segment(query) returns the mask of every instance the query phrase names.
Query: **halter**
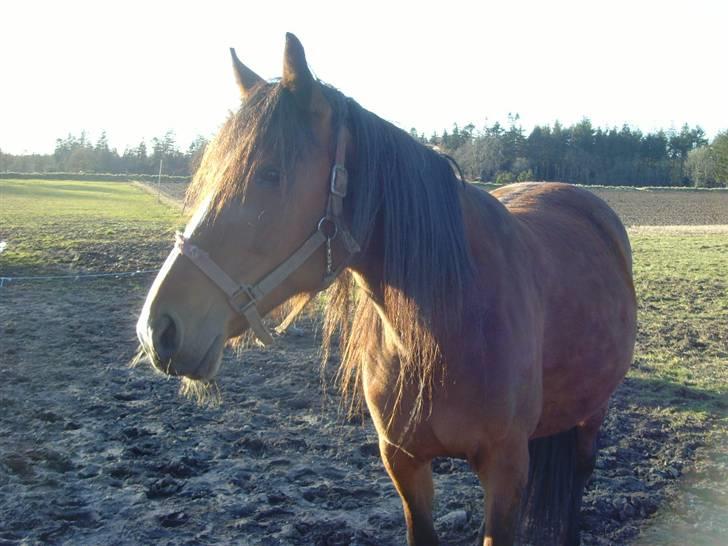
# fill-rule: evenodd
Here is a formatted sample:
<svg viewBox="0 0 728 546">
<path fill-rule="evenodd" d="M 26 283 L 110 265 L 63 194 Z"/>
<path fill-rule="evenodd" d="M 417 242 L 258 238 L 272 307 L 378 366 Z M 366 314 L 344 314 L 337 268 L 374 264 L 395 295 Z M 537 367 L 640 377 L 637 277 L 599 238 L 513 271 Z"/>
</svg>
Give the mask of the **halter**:
<svg viewBox="0 0 728 546">
<path fill-rule="evenodd" d="M 348 190 L 348 173 L 345 167 L 345 129 L 343 123 L 339 128 L 334 162 L 331 171 L 329 192 L 325 214 L 320 218 L 312 235 L 290 256 L 255 284 L 251 285 L 238 283 L 226 273 L 210 258 L 209 254 L 192 243 L 182 233 L 177 233 L 175 248 L 195 265 L 219 288 L 227 295 L 230 306 L 238 313 L 244 316 L 259 341 L 264 345 L 273 343 L 273 337 L 262 321 L 257 305 L 262 299 L 280 285 L 297 270 L 323 245 L 326 249 L 326 272 L 319 287 L 316 292 L 326 289 L 349 263 L 354 255 L 360 251 L 360 247 L 343 222 L 343 202 Z M 338 237 L 344 242 L 348 255 L 335 269 L 333 264 L 332 241 Z M 277 333 L 282 333 L 311 299 L 315 292 L 297 304 L 280 325 L 276 329 Z"/>
</svg>

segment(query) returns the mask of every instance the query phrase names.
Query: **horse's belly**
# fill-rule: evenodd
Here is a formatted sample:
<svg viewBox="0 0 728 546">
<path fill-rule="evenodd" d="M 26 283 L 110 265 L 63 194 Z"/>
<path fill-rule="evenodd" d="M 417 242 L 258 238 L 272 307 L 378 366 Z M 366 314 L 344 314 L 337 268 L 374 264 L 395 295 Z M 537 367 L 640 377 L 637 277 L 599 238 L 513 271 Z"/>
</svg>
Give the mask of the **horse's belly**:
<svg viewBox="0 0 728 546">
<path fill-rule="evenodd" d="M 543 436 L 569 429 L 601 410 L 624 377 L 632 361 L 635 336 L 636 309 L 631 282 L 626 282 L 613 265 L 605 263 L 600 270 L 593 270 L 592 277 L 581 272 L 565 283 L 563 296 L 553 300 L 545 318 L 542 387 L 543 391 L 543 408 L 535 436 Z"/>
</svg>

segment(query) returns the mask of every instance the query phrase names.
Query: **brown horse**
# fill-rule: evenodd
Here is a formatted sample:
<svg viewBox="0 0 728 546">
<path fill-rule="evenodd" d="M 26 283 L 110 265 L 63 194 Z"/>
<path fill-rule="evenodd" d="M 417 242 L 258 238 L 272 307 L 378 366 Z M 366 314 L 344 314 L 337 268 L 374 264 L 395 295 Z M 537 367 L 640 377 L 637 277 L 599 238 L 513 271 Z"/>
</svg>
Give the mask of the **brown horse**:
<svg viewBox="0 0 728 546">
<path fill-rule="evenodd" d="M 260 318 L 292 299 L 304 302 L 333 282 L 327 301 L 326 340 L 340 327 L 342 387 L 363 394 L 377 431 L 382 459 L 403 501 L 409 544 L 437 544 L 432 518 L 433 485 L 430 461 L 437 456 L 467 458 L 486 490 L 484 544 L 506 545 L 518 540 L 539 544 L 579 543 L 577 517 L 584 485 L 593 470 L 597 436 L 609 399 L 630 366 L 635 338 L 636 310 L 629 241 L 619 218 L 605 203 L 587 191 L 564 184 L 528 183 L 503 187 L 490 194 L 457 179 L 448 160 L 311 76 L 300 41 L 288 34 L 281 81 L 265 82 L 232 55 L 243 102 L 208 148 L 189 192 L 197 211 L 153 283 L 138 323 L 138 335 L 145 350 L 159 370 L 200 382 L 210 381 L 218 371 L 225 342 L 251 329 L 263 343 L 272 340 Z"/>
</svg>

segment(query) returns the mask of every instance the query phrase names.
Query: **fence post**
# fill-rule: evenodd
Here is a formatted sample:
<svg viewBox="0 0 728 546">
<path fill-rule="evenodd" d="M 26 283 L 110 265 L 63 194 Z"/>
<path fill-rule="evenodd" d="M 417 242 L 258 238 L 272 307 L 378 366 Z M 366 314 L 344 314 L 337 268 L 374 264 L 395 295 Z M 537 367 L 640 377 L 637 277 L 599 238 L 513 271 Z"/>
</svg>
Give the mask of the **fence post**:
<svg viewBox="0 0 728 546">
<path fill-rule="evenodd" d="M 163 158 L 160 158 L 159 172 L 158 175 L 158 202 L 161 202 L 161 178 L 162 168 Z"/>
</svg>

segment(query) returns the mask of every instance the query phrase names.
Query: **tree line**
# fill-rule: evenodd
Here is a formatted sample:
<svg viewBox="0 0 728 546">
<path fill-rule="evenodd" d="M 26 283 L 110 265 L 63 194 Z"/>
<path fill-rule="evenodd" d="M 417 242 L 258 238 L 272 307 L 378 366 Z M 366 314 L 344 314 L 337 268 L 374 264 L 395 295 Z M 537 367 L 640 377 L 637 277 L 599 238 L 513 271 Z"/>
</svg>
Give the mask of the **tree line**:
<svg viewBox="0 0 728 546">
<path fill-rule="evenodd" d="M 458 162 L 467 178 L 502 183 L 524 180 L 560 181 L 585 184 L 652 186 L 728 187 L 728 131 L 722 131 L 710 142 L 701 128 L 683 125 L 680 129 L 645 133 L 626 124 L 621 128 L 595 128 L 588 118 L 567 127 L 558 123 L 536 126 L 527 134 L 519 123 L 519 116 L 510 116 L 506 126 L 497 123 L 477 129 L 473 124 L 433 133 L 429 138 L 413 129 L 409 132 L 413 137 L 450 155 Z M 188 176 L 194 171 L 208 141 L 200 135 L 183 152 L 178 146 L 174 131 L 169 130 L 163 135 L 127 148 L 121 153 L 110 147 L 104 131 L 94 143 L 83 130 L 78 136 L 71 134 L 57 139 L 53 154 L 36 154 L 14 155 L 0 152 L 0 171 L 24 173 L 34 172 L 156 174 L 162 161 L 164 174 Z"/>
<path fill-rule="evenodd" d="M 168 175 L 189 176 L 195 169 L 207 143 L 205 137 L 199 136 L 183 151 L 179 149 L 174 131 L 170 130 L 161 136 L 152 138 L 148 145 L 144 139 L 136 146 L 128 147 L 121 153 L 109 146 L 107 134 L 104 130 L 95 142 L 88 138 L 87 133 L 83 131 L 78 135 L 69 134 L 64 138 L 57 138 L 53 154 L 27 154 L 19 155 L 5 154 L 0 149 L 0 172 L 37 173 L 53 172 L 74 173 L 157 174 L 162 163 L 163 173 Z"/>
<path fill-rule="evenodd" d="M 519 116 L 510 116 L 507 127 L 498 123 L 478 129 L 471 123 L 461 128 L 456 123 L 450 131 L 435 132 L 428 138 L 413 128 L 410 132 L 413 137 L 450 155 L 457 161 L 467 178 L 500 183 L 528 180 L 558 181 L 587 184 L 650 186 L 728 187 L 728 131 L 721 132 L 710 143 L 701 127 L 684 125 L 681 129 L 646 133 L 626 125 L 621 128 L 595 128 L 588 118 L 567 127 L 559 124 L 535 126 L 528 135 L 518 123 Z"/>
</svg>

